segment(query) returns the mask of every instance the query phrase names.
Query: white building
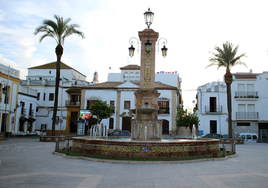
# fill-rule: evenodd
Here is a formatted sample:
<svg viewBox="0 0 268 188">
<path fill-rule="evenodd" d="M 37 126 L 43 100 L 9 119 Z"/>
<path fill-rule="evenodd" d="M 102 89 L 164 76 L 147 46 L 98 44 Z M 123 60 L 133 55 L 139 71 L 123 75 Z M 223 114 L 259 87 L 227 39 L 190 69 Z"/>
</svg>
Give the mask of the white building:
<svg viewBox="0 0 268 188">
<path fill-rule="evenodd" d="M 268 72 L 258 73 L 258 74 L 250 72 L 248 73 L 239 73 L 233 74 L 234 81 L 232 84 L 232 109 L 233 131 L 235 137 L 238 133 L 245 132 L 257 133 L 259 136 L 259 142 L 268 142 L 267 136 L 268 126 L 268 115 L 267 111 L 268 99 L 268 87 L 267 89 L 268 81 Z"/>
<path fill-rule="evenodd" d="M 17 107 L 19 106 L 18 101 L 18 97 L 19 83 L 20 79 L 19 78 L 20 74 L 19 70 L 14 69 L 9 66 L 6 66 L 2 64 L 0 64 L 0 128 L 2 135 L 5 132 L 9 134 L 10 132 L 15 131 L 17 127 L 16 128 L 17 121 L 15 117 L 16 117 L 17 113 Z"/>
<path fill-rule="evenodd" d="M 139 89 L 140 79 L 140 66 L 136 65 L 129 65 L 121 68 L 121 73 L 109 73 L 108 77 L 108 81 L 103 83 L 88 86 L 82 88 L 82 94 L 81 98 L 86 100 L 82 101 L 81 108 L 86 110 L 96 99 L 106 101 L 115 108 L 115 113 L 110 119 L 106 119 L 102 120 L 103 125 L 108 125 L 109 129 L 118 129 L 127 130 L 131 131 L 131 126 L 130 121 L 134 115 L 129 112 L 130 109 L 135 109 L 135 97 L 134 92 Z M 161 109 L 165 109 L 166 111 L 158 116 L 158 119 L 163 119 L 163 134 L 175 134 L 176 130 L 176 107 L 181 104 L 181 92 L 180 88 L 181 80 L 177 73 L 169 74 L 161 73 L 155 75 L 156 84 L 156 88 L 160 95 L 158 99 L 159 107 Z"/>
<path fill-rule="evenodd" d="M 36 129 L 35 125 L 36 123 L 36 119 L 37 99 L 37 90 L 32 89 L 30 88 L 24 87 L 20 85 L 19 87 L 18 98 L 18 104 L 16 112 L 15 123 L 15 128 L 11 132 L 15 135 L 22 135 L 26 133 L 31 134 L 29 133 L 33 133 Z"/>
<path fill-rule="evenodd" d="M 196 110 L 197 116 L 198 116 L 200 121 L 198 131 L 199 129 L 199 135 L 201 135 L 211 133 L 216 133 L 224 135 L 228 135 L 228 124 L 227 120 L 228 116 L 227 107 L 227 102 L 226 86 L 224 82 L 212 82 L 198 87 L 197 92 L 198 90 L 197 97 L 197 112 Z"/>
<path fill-rule="evenodd" d="M 256 133 L 259 135 L 259 142 L 268 142 L 267 134 L 268 130 L 268 116 L 267 112 L 268 98 L 268 90 L 267 86 L 268 82 L 268 72 L 258 73 L 253 73 L 251 71 L 247 73 L 233 73 L 233 82 L 231 86 L 232 98 L 232 127 L 233 137 L 237 137 L 239 133 L 247 132 Z M 216 133 L 226 135 L 228 134 L 228 117 L 227 104 L 226 87 L 224 82 L 214 82 L 198 87 L 197 95 L 198 101 L 197 114 L 200 120 L 199 130 L 204 134 L 211 133 Z"/>
<path fill-rule="evenodd" d="M 53 116 L 54 100 L 56 73 L 56 62 L 46 64 L 29 68 L 28 69 L 28 75 L 26 80 L 21 81 L 21 85 L 25 87 L 31 88 L 37 90 L 36 118 L 35 129 L 39 131 L 40 130 L 45 130 L 51 133 L 52 127 L 52 120 Z M 57 118 L 55 130 L 56 130 L 56 135 L 59 134 L 70 133 L 70 127 L 66 127 L 67 123 L 68 109 L 69 107 L 69 112 L 71 108 L 79 109 L 80 107 L 81 95 L 69 95 L 65 92 L 71 88 L 77 89 L 82 86 L 89 85 L 89 82 L 86 81 L 86 76 L 69 66 L 61 62 L 60 68 L 61 67 L 60 75 L 61 79 L 60 84 L 58 105 Z M 76 131 L 78 129 L 75 127 L 71 127 Z"/>
</svg>

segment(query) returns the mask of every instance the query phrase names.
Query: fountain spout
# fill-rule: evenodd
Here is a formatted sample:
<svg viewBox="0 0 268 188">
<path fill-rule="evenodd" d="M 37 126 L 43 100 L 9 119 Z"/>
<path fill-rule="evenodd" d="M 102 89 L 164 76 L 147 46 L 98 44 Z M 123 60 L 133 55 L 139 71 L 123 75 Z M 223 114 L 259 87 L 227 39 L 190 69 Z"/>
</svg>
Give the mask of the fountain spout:
<svg viewBox="0 0 268 188">
<path fill-rule="evenodd" d="M 192 131 L 192 139 L 195 140 L 197 139 L 196 132 L 196 126 L 197 125 L 193 124 Z"/>
</svg>

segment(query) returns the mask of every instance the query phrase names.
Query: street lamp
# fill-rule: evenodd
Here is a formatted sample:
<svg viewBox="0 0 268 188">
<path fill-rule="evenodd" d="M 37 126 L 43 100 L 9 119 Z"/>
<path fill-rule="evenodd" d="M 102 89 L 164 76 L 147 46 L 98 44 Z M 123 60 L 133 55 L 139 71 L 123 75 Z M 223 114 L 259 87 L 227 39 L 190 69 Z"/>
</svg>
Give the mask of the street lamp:
<svg viewBox="0 0 268 188">
<path fill-rule="evenodd" d="M 154 13 L 150 11 L 150 8 L 147 9 L 149 10 L 145 12 L 144 15 L 145 22 L 148 27 L 149 30 L 151 24 L 152 24 L 154 16 Z"/>
<path fill-rule="evenodd" d="M 163 38 L 160 38 L 157 43 L 158 45 L 158 53 L 159 51 L 159 45 L 160 41 L 165 40 L 163 43 L 163 48 L 161 48 L 163 58 L 164 56 L 165 58 L 167 54 L 167 50 L 168 50 L 165 45 L 167 44 L 167 39 Z"/>
<path fill-rule="evenodd" d="M 145 51 L 148 55 L 151 52 L 152 48 L 152 42 L 150 40 L 149 32 L 151 31 L 150 26 L 153 22 L 154 14 L 151 10 L 150 12 L 150 8 L 147 9 L 149 10 L 144 13 L 145 24 L 148 26 L 148 38 L 144 44 L 145 46 Z M 136 39 L 138 41 L 137 43 L 139 48 L 139 42 L 137 38 L 133 37 L 129 39 L 131 40 L 130 41 L 131 47 L 127 48 L 129 49 L 129 56 L 131 57 L 135 56 L 134 55 L 135 48 L 133 46 L 134 42 L 133 39 Z M 161 49 L 163 58 L 167 56 L 167 52 L 168 48 L 166 48 L 167 40 L 163 38 L 160 38 L 158 41 L 158 52 L 159 50 L 159 44 L 160 40 L 164 39 L 166 41 L 164 42 L 163 43 L 163 47 Z"/>
<path fill-rule="evenodd" d="M 138 51 L 139 53 L 139 40 L 135 37 L 131 37 L 133 38 L 130 38 L 129 42 L 131 45 L 131 47 L 129 47 L 129 56 L 131 57 L 135 56 L 134 55 L 135 48 L 133 46 L 134 42 L 134 38 L 137 42 L 138 48 L 137 52 Z"/>
</svg>

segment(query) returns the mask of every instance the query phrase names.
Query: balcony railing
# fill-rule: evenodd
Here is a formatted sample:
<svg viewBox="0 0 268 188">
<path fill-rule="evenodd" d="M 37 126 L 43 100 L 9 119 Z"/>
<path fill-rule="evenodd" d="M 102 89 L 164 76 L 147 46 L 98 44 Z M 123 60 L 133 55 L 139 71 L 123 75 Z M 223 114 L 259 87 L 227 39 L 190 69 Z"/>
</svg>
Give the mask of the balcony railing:
<svg viewBox="0 0 268 188">
<path fill-rule="evenodd" d="M 235 94 L 235 96 L 233 97 L 238 98 L 259 98 L 258 93 L 257 91 L 236 91 Z"/>
<path fill-rule="evenodd" d="M 205 105 L 205 112 L 208 113 L 215 114 L 222 113 L 222 105 L 211 106 L 209 105 Z"/>
<path fill-rule="evenodd" d="M 24 116 L 26 116 L 26 108 L 23 108 L 22 111 L 21 115 Z"/>
<path fill-rule="evenodd" d="M 170 114 L 170 108 L 158 108 L 161 110 L 165 110 L 163 114 Z"/>
<path fill-rule="evenodd" d="M 80 101 L 76 101 L 66 100 L 65 103 L 66 106 L 80 106 L 81 102 Z"/>
<path fill-rule="evenodd" d="M 259 117 L 258 112 L 236 112 L 236 119 L 259 119 Z"/>
<path fill-rule="evenodd" d="M 31 110 L 29 114 L 29 116 L 34 116 L 34 110 Z"/>
</svg>

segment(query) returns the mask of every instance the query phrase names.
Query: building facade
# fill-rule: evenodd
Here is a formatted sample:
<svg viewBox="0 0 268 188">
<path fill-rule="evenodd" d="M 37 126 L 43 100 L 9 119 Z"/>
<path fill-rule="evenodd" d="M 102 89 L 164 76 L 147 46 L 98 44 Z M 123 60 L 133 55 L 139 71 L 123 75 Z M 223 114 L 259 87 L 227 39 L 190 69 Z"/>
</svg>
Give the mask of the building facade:
<svg viewBox="0 0 268 188">
<path fill-rule="evenodd" d="M 201 135 L 211 133 L 216 133 L 224 135 L 228 135 L 228 122 L 227 101 L 226 86 L 224 82 L 212 82 L 199 87 L 198 86 L 197 93 L 197 108 L 196 113 L 199 118 L 200 121 L 198 129 L 199 131 L 199 135 Z"/>
<path fill-rule="evenodd" d="M 268 81 L 268 72 L 258 73 L 253 73 L 252 71 L 245 73 L 233 73 L 233 82 L 231 86 L 232 98 L 232 119 L 233 137 L 238 137 L 239 133 L 243 133 L 247 132 L 256 133 L 259 135 L 259 142 L 268 142 L 267 136 L 268 128 L 268 115 L 266 110 L 268 102 L 268 96 L 267 98 L 268 91 L 267 87 Z M 227 104 L 226 87 L 224 82 L 213 82 L 202 86 L 198 87 L 197 97 L 198 101 L 197 110 L 197 114 L 200 120 L 199 130 L 203 130 L 202 134 L 215 133 L 226 135 L 228 134 L 228 117 Z"/>
<path fill-rule="evenodd" d="M 237 73 L 233 75 L 234 82 L 232 84 L 232 97 L 233 101 L 232 105 L 233 109 L 232 115 L 233 123 L 233 128 L 234 136 L 242 132 L 246 132 L 257 133 L 259 136 L 259 142 L 268 142 L 267 138 L 268 124 L 268 116 L 267 112 L 268 98 L 268 90 L 267 86 L 268 82 L 268 72 L 258 73 L 254 73 L 253 74 L 251 70 L 249 73 Z"/>
<path fill-rule="evenodd" d="M 28 75 L 25 80 L 21 81 L 21 85 L 25 87 L 37 90 L 36 115 L 35 129 L 38 131 L 45 131 L 51 133 L 52 129 L 52 122 L 54 105 L 55 93 L 56 67 L 56 62 L 46 64 L 29 68 L 28 69 Z M 71 116 L 70 112 L 74 110 L 78 113 L 80 108 L 81 95 L 76 93 L 72 95 L 69 95 L 69 91 L 78 89 L 82 86 L 90 85 L 90 83 L 86 81 L 86 76 L 69 66 L 61 62 L 61 69 L 60 73 L 61 77 L 59 91 L 59 95 L 56 124 L 55 126 L 56 134 L 61 134 L 73 132 L 77 132 L 77 126 L 70 127 L 69 120 Z"/>
<path fill-rule="evenodd" d="M 140 66 L 136 65 L 128 65 L 120 68 L 121 72 L 119 73 L 110 73 L 108 76 L 108 81 L 103 83 L 98 84 L 90 85 L 86 87 L 82 88 L 81 94 L 82 102 L 81 109 L 87 109 L 97 100 L 101 100 L 105 101 L 109 104 L 114 107 L 114 112 L 113 116 L 109 119 L 102 120 L 102 123 L 107 126 L 111 130 L 118 129 L 123 130 L 127 130 L 131 132 L 131 120 L 135 116 L 128 110 L 135 109 L 135 97 L 134 92 L 140 88 Z M 159 115 L 158 118 L 163 120 L 162 134 L 176 134 L 176 111 L 177 106 L 181 104 L 181 89 L 180 91 L 181 80 L 178 74 L 172 73 L 174 74 L 156 73 L 155 76 L 155 87 L 160 94 L 158 101 L 159 109 L 163 109 L 166 111 L 164 113 Z"/>
</svg>

